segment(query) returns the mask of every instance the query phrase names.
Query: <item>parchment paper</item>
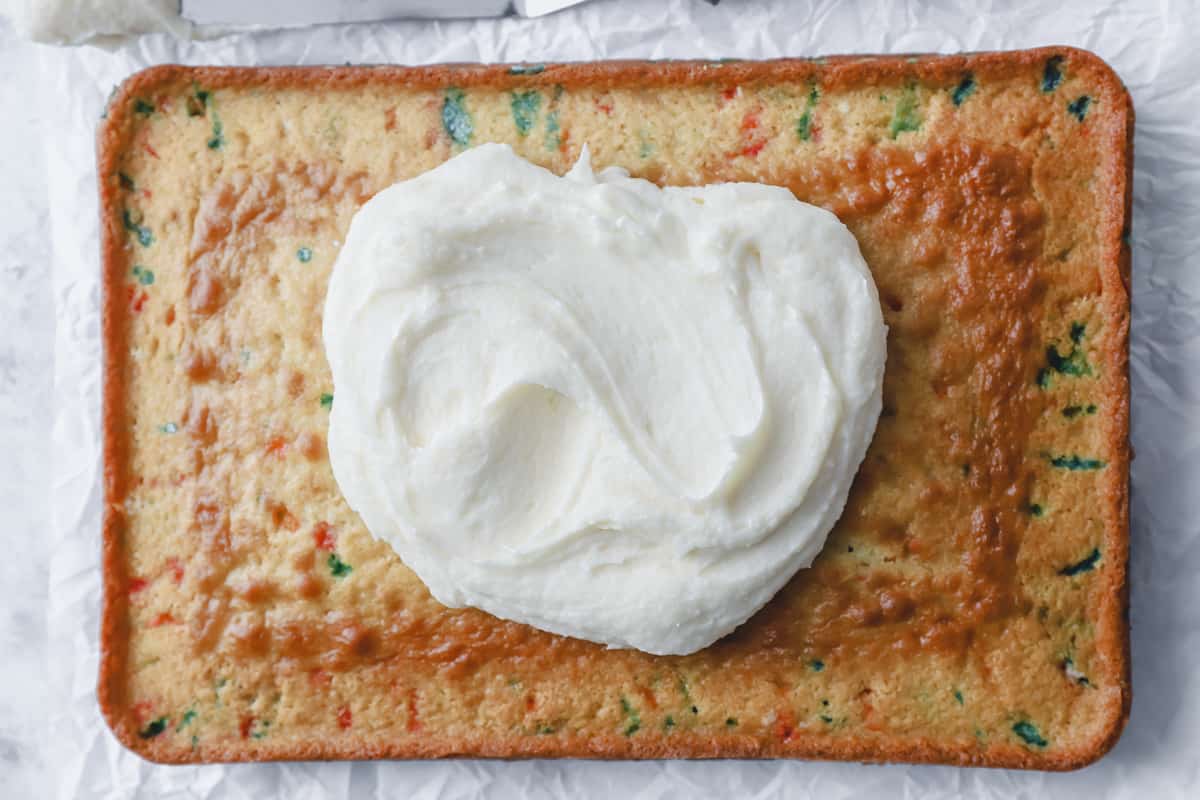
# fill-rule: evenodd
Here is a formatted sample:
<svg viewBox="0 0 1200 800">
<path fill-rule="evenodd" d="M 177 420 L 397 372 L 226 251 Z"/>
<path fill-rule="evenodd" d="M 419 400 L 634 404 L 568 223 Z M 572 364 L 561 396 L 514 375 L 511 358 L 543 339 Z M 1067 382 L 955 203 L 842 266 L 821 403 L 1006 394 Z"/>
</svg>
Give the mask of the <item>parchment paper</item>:
<svg viewBox="0 0 1200 800">
<path fill-rule="evenodd" d="M 997 3 L 906 0 L 735 2 L 601 0 L 545 19 L 398 23 L 245 34 L 197 44 L 157 34 L 130 41 L 115 50 L 35 48 L 41 150 L 28 157 L 45 160 L 45 195 L 48 229 L 28 253 L 49 252 L 37 266 L 52 283 L 54 325 L 50 543 L 46 659 L 50 688 L 45 707 L 27 718 L 47 720 L 38 751 L 47 768 L 44 786 L 61 797 L 416 798 L 600 796 L 628 798 L 809 796 L 822 798 L 941 797 L 1169 798 L 1200 797 L 1200 616 L 1200 290 L 1200 76 L 1200 11 L 1195 4 L 1066 1 Z M 98 563 L 100 514 L 98 260 L 92 136 L 105 99 L 114 85 L 138 68 L 165 61 L 237 65 L 397 62 L 578 60 L 617 57 L 778 57 L 860 52 L 944 52 L 1027 47 L 1065 43 L 1093 49 L 1113 64 L 1132 90 L 1137 110 L 1134 246 L 1133 399 L 1133 637 L 1135 697 L 1131 723 L 1115 751 L 1093 768 L 1061 775 L 947 768 L 788 762 L 436 762 L 178 767 L 156 767 L 123 750 L 99 717 L 95 694 L 100 576 Z"/>
</svg>

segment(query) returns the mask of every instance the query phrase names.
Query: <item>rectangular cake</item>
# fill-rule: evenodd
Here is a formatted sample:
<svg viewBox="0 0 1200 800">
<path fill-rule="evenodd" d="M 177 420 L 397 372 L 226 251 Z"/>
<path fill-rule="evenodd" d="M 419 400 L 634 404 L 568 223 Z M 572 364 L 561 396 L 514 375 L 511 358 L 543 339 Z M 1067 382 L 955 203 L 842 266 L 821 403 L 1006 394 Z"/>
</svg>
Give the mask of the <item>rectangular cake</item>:
<svg viewBox="0 0 1200 800">
<path fill-rule="evenodd" d="M 103 256 L 105 579 L 99 702 L 116 737 L 143 757 L 162 762 L 475 756 L 562 756 L 620 758 L 795 757 L 1069 769 L 1097 760 L 1118 738 L 1130 706 L 1127 606 L 1129 223 L 1133 107 L 1118 77 L 1093 54 L 1068 48 L 952 56 L 826 58 L 815 60 L 305 68 L 153 68 L 129 78 L 111 98 L 98 140 Z M 819 558 L 734 634 L 691 656 L 659 657 L 556 636 L 472 610 L 441 607 L 387 545 L 372 538 L 338 492 L 325 451 L 333 392 L 320 334 L 326 283 L 352 215 L 374 193 L 482 142 L 507 142 L 522 156 L 562 174 L 587 144 L 596 167 L 616 165 L 664 186 L 759 180 L 833 211 L 854 233 L 877 284 L 889 333 L 882 417 L 843 514 Z"/>
</svg>

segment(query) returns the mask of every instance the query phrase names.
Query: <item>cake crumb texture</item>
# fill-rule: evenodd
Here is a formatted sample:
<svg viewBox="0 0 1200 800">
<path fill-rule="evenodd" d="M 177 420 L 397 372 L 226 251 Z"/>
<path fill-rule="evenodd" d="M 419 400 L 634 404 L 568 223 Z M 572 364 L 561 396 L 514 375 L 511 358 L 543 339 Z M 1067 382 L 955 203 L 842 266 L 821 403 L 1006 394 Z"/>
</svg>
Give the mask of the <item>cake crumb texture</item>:
<svg viewBox="0 0 1200 800">
<path fill-rule="evenodd" d="M 1100 757 L 1118 738 L 1130 703 L 1126 579 L 1128 536 L 1128 228 L 1132 109 L 1123 85 L 1096 56 L 1067 47 L 948 57 L 833 58 L 810 61 L 269 69 L 157 67 L 131 77 L 112 98 L 98 138 L 104 257 L 106 576 L 99 699 L 113 732 L 140 755 L 162 762 L 439 756 L 788 757 L 918 761 L 1054 769 L 1074 768 Z M 695 655 L 668 658 L 611 649 L 437 603 L 385 543 L 375 542 L 341 497 L 326 459 L 327 418 L 335 397 L 322 345 L 321 316 L 329 274 L 354 212 L 375 193 L 483 142 L 501 142 L 561 175 L 588 145 L 596 167 L 615 165 L 665 186 L 748 180 L 780 185 L 838 215 L 856 236 L 878 286 L 889 337 L 882 418 L 842 516 L 819 559 L 738 631 Z"/>
</svg>

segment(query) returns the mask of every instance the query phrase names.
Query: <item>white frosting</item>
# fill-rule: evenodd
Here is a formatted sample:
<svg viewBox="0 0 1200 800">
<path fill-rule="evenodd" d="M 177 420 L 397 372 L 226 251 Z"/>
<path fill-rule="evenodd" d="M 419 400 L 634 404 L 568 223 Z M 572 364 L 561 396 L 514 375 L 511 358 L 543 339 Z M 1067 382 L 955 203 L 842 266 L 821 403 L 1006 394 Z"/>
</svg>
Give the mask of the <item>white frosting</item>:
<svg viewBox="0 0 1200 800">
<path fill-rule="evenodd" d="M 698 651 L 744 622 L 816 556 L 840 512 L 879 415 L 886 336 L 874 285 L 854 238 L 831 213 L 798 201 L 785 189 L 751 183 L 662 189 L 612 168 L 594 176 L 586 156 L 562 178 L 517 157 L 506 145 L 483 145 L 375 196 L 356 214 L 329 283 L 323 336 L 336 390 L 328 437 L 332 468 L 343 494 L 374 536 L 388 542 L 444 605 L 474 607 L 553 632 L 663 655 Z"/>
</svg>

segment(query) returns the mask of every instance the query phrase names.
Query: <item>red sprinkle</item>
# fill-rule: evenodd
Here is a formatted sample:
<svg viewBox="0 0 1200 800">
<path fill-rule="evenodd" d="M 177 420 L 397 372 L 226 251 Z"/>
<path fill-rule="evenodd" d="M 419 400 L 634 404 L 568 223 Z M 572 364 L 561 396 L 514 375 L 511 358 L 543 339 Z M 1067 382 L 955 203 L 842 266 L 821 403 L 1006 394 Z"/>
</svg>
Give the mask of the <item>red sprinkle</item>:
<svg viewBox="0 0 1200 800">
<path fill-rule="evenodd" d="M 525 707 L 527 711 L 533 711 L 536 706 L 536 698 L 532 693 L 528 693 L 525 698 Z"/>
<path fill-rule="evenodd" d="M 740 86 L 733 86 L 725 89 L 721 95 L 723 102 L 728 102 L 737 97 L 740 91 Z"/>
<path fill-rule="evenodd" d="M 342 706 L 337 713 L 337 721 L 339 728 L 344 730 L 350 728 L 352 724 L 352 714 L 351 709 L 347 706 Z"/>
<path fill-rule="evenodd" d="M 595 98 L 595 104 L 598 109 L 607 115 L 611 115 L 614 109 L 614 106 L 610 99 L 602 102 L 600 98 Z"/>
<path fill-rule="evenodd" d="M 128 591 L 131 595 L 139 592 L 145 589 L 149 584 L 147 580 L 143 578 L 137 577 L 130 580 Z"/>
<path fill-rule="evenodd" d="M 172 304 L 167 310 L 165 316 L 165 322 L 167 326 L 172 325 L 175 320 L 175 310 Z"/>
<path fill-rule="evenodd" d="M 794 713 L 789 709 L 779 712 L 775 727 L 775 732 L 777 737 L 785 741 L 791 738 L 794 732 L 795 722 Z"/>
<path fill-rule="evenodd" d="M 250 732 L 254 722 L 254 716 L 246 715 L 241 717 L 239 724 L 239 730 L 241 738 L 245 739 L 249 738 Z"/>
<path fill-rule="evenodd" d="M 159 159 L 159 155 L 148 141 L 144 145 L 144 149 L 153 157 L 156 159 Z"/>
<path fill-rule="evenodd" d="M 184 569 L 178 558 L 172 557 L 167 560 L 166 568 L 171 574 L 172 579 L 175 584 L 181 584 L 184 576 Z"/>
<path fill-rule="evenodd" d="M 135 717 L 140 724 L 144 722 L 152 708 L 152 705 L 150 701 L 140 701 L 133 706 L 132 710 Z"/>
<path fill-rule="evenodd" d="M 156 628 L 165 625 L 172 625 L 179 624 L 179 621 L 168 612 L 162 612 L 153 618 L 146 626 L 150 628 Z"/>
<path fill-rule="evenodd" d="M 269 441 L 266 450 L 267 453 L 282 458 L 287 448 L 287 440 L 282 436 L 276 436 Z"/>
<path fill-rule="evenodd" d="M 419 717 L 416 690 L 411 688 L 408 693 L 407 704 L 408 718 L 406 724 L 406 728 L 408 732 L 416 732 L 421 730 L 422 726 Z"/>
<path fill-rule="evenodd" d="M 319 687 L 331 685 L 332 677 L 327 671 L 318 668 L 309 672 L 309 680 L 311 685 Z"/>
<path fill-rule="evenodd" d="M 316 549 L 332 552 L 335 548 L 335 538 L 331 527 L 327 522 L 321 521 L 315 525 L 312 533 Z"/>
<path fill-rule="evenodd" d="M 395 129 L 396 123 L 396 110 L 394 107 L 389 109 L 385 113 L 385 131 L 391 131 Z"/>
<path fill-rule="evenodd" d="M 127 287 L 127 293 L 132 309 L 135 313 L 141 311 L 148 299 L 148 295 L 144 290 L 139 292 L 138 287 L 132 284 Z"/>
</svg>

